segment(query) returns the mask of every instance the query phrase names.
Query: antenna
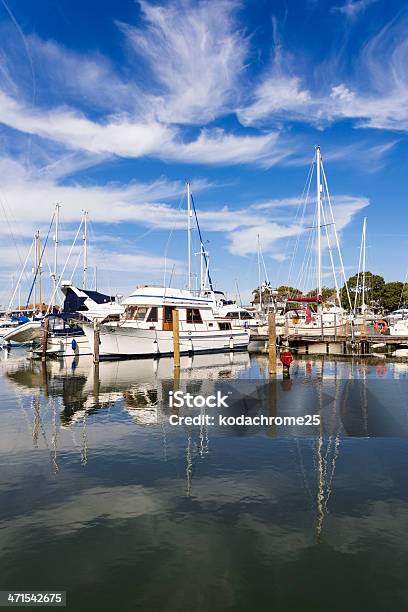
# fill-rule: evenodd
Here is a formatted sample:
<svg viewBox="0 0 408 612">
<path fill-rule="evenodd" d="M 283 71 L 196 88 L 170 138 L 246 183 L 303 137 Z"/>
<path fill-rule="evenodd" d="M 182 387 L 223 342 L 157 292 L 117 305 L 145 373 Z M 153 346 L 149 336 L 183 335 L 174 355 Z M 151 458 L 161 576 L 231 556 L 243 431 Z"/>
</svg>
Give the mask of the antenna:
<svg viewBox="0 0 408 612">
<path fill-rule="evenodd" d="M 84 230 L 83 239 L 84 243 L 83 254 L 83 279 L 82 288 L 84 289 L 86 288 L 87 276 L 88 259 L 87 238 L 87 230 L 88 212 L 84 210 Z"/>
</svg>

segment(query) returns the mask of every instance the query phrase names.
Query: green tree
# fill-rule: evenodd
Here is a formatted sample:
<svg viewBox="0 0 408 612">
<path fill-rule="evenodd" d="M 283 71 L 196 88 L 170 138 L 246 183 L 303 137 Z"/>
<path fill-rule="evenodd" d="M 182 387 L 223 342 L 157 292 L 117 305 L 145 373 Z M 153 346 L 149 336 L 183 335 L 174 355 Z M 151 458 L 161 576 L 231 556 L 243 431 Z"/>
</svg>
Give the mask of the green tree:
<svg viewBox="0 0 408 612">
<path fill-rule="evenodd" d="M 262 303 L 265 304 L 270 302 L 272 289 L 268 286 L 262 286 Z M 260 300 L 260 294 L 261 292 L 259 286 L 252 291 L 253 297 L 252 304 L 259 304 Z"/>
<path fill-rule="evenodd" d="M 282 296 L 289 297 L 294 297 L 303 295 L 302 291 L 296 288 L 289 286 L 284 286 L 284 285 L 277 288 L 278 294 Z"/>
<path fill-rule="evenodd" d="M 381 306 L 381 302 L 385 283 L 384 279 L 381 275 L 376 275 L 370 272 L 365 272 L 365 304 L 372 307 Z M 347 282 L 349 289 L 352 306 L 354 306 L 354 302 L 356 291 L 358 292 L 357 300 L 357 304 L 361 306 L 362 284 L 362 275 L 360 274 L 359 282 L 357 288 L 357 283 L 358 275 L 356 274 L 349 278 Z M 341 288 L 340 296 L 343 307 L 349 308 L 347 293 L 345 285 Z"/>
<path fill-rule="evenodd" d="M 328 299 L 332 298 L 333 295 L 335 295 L 335 290 L 334 288 L 322 287 L 322 295 L 323 301 L 327 301 Z M 307 293 L 307 296 L 311 297 L 319 295 L 318 294 L 318 288 L 312 290 Z"/>
<path fill-rule="evenodd" d="M 383 289 L 381 301 L 381 306 L 385 309 L 389 311 L 395 310 L 403 303 L 402 299 L 404 287 L 403 283 L 398 281 L 394 281 L 385 284 Z"/>
</svg>

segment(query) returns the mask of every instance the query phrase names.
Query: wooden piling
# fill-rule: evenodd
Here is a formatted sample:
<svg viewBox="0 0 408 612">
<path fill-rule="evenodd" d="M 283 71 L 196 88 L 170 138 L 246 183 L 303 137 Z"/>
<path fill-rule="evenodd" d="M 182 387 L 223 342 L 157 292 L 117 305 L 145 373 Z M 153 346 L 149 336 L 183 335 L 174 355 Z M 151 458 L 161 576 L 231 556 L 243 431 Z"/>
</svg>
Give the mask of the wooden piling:
<svg viewBox="0 0 408 612">
<path fill-rule="evenodd" d="M 269 346 L 269 374 L 276 374 L 277 365 L 276 346 L 276 316 L 275 312 L 269 312 L 268 317 L 268 324 Z"/>
<path fill-rule="evenodd" d="M 100 325 L 99 321 L 95 320 L 94 321 L 94 339 L 93 356 L 94 364 L 99 364 L 100 358 Z"/>
<path fill-rule="evenodd" d="M 49 325 L 49 317 L 45 317 L 43 324 L 42 346 L 42 353 L 41 360 L 44 361 L 46 360 L 46 357 L 48 345 Z"/>
<path fill-rule="evenodd" d="M 173 341 L 174 363 L 174 368 L 180 368 L 180 346 L 179 323 L 179 312 L 175 307 L 172 312 L 173 328 Z"/>
</svg>

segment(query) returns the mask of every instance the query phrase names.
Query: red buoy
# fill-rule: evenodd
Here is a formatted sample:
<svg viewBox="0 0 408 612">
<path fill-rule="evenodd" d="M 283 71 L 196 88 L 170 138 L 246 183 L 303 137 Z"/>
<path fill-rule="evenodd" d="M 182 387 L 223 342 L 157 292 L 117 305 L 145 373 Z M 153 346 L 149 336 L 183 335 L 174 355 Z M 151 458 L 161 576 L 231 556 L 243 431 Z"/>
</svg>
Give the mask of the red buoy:
<svg viewBox="0 0 408 612">
<path fill-rule="evenodd" d="M 287 350 L 283 351 L 282 351 L 280 355 L 280 360 L 283 365 L 289 367 L 291 364 L 293 360 L 293 356 L 291 352 Z"/>
</svg>

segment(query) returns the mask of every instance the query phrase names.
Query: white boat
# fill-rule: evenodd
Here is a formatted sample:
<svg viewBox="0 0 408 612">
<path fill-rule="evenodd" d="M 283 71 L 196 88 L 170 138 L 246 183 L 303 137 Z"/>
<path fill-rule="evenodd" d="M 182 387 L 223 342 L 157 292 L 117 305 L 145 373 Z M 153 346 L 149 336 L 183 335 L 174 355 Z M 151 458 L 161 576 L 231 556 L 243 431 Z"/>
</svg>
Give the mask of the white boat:
<svg viewBox="0 0 408 612">
<path fill-rule="evenodd" d="M 2 337 L 3 343 L 8 344 L 22 344 L 29 343 L 33 341 L 40 336 L 41 332 L 41 320 L 31 320 L 19 325 L 10 326 L 4 333 Z"/>
<path fill-rule="evenodd" d="M 19 322 L 10 318 L 4 318 L 0 320 L 0 341 L 4 342 L 4 338 L 9 332 L 14 330 L 15 329 L 20 325 Z"/>
<path fill-rule="evenodd" d="M 48 315 L 49 323 L 49 330 L 47 340 L 46 354 L 61 357 L 67 357 L 92 354 L 91 348 L 82 328 L 77 324 L 80 319 L 93 323 L 93 321 L 106 322 L 119 321 L 120 317 L 124 310 L 123 306 L 114 300 L 115 298 L 98 292 L 78 288 L 67 282 L 62 284 L 61 289 L 65 296 L 64 304 L 61 314 Z M 37 343 L 32 352 L 33 357 L 42 355 L 43 351 L 41 344 L 43 329 L 41 326 L 37 331 Z"/>
<path fill-rule="evenodd" d="M 402 320 L 398 320 L 394 323 L 389 326 L 389 334 L 392 336 L 408 337 L 408 319 L 400 319 Z"/>
<path fill-rule="evenodd" d="M 308 178 L 310 186 L 314 169 L 316 170 L 316 242 L 317 268 L 317 283 L 316 296 L 312 297 L 298 296 L 291 296 L 287 298 L 287 304 L 299 303 L 298 307 L 287 311 L 284 316 L 284 334 L 291 336 L 296 335 L 318 337 L 341 335 L 346 332 L 348 319 L 341 304 L 341 298 L 334 257 L 334 249 L 332 245 L 333 239 L 336 247 L 338 262 L 347 291 L 348 300 L 351 309 L 351 302 L 340 247 L 331 200 L 326 177 L 321 157 L 320 147 L 316 145 L 314 162 Z M 324 238 L 327 246 L 335 288 L 336 303 L 323 304 L 322 238 Z M 313 312 L 310 307 L 311 302 L 315 304 L 317 312 Z"/>
<path fill-rule="evenodd" d="M 173 311 L 177 308 L 179 315 L 180 354 L 211 352 L 242 350 L 247 348 L 249 341 L 249 330 L 243 327 L 233 327 L 229 319 L 214 316 L 214 297 L 189 290 L 150 286 L 145 286 L 138 289 L 122 303 L 125 308 L 123 316 L 120 321 L 100 325 L 99 336 L 99 357 L 103 359 L 173 355 Z M 94 353 L 94 325 L 86 322 L 80 322 Z"/>
<path fill-rule="evenodd" d="M 312 312 L 309 308 L 301 309 L 295 309 L 288 311 L 285 315 L 284 329 L 283 332 L 285 335 L 307 337 L 336 336 L 347 335 L 349 328 L 349 322 L 342 308 L 334 305 L 327 307 L 322 307 L 321 312 L 317 313 Z"/>
<path fill-rule="evenodd" d="M 227 300 L 223 292 L 217 291 L 211 292 L 207 291 L 204 295 L 211 298 L 213 305 L 213 314 L 216 319 L 230 321 L 233 328 L 257 329 L 262 324 L 260 319 L 247 309 L 240 306 L 235 302 L 231 300 Z"/>
<path fill-rule="evenodd" d="M 112 296 L 108 296 L 99 292 L 77 288 L 68 281 L 61 284 L 61 290 L 65 297 L 63 307 L 61 311 L 62 318 L 57 315 L 48 315 L 52 320 L 50 327 L 47 352 L 68 356 L 82 354 L 90 354 L 90 348 L 85 337 L 79 340 L 78 336 L 83 335 L 82 330 L 76 326 L 72 328 L 66 320 L 82 317 L 92 321 L 96 319 L 100 321 L 119 320 L 119 316 L 123 313 L 123 308 Z M 3 343 L 27 343 L 40 341 L 43 333 L 42 320 L 33 320 L 22 324 L 13 326 L 3 336 Z M 42 352 L 37 347 L 34 352 Z"/>
</svg>

